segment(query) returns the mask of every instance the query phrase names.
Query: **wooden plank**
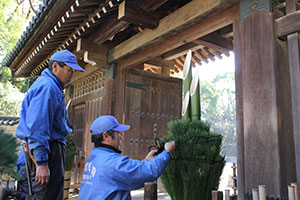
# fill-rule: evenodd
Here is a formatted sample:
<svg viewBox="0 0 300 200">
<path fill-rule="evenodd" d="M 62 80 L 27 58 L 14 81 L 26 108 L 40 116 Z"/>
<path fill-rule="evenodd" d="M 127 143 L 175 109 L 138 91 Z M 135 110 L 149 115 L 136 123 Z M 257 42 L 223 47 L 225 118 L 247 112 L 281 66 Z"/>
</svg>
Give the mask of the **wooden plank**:
<svg viewBox="0 0 300 200">
<path fill-rule="evenodd" d="M 239 7 L 235 6 L 231 8 L 200 23 L 195 25 L 167 38 L 163 41 L 145 49 L 140 51 L 133 55 L 127 58 L 120 61 L 118 66 L 123 69 L 131 67 L 148 59 L 152 57 L 156 57 L 168 51 L 180 46 L 185 43 L 192 41 L 198 38 L 208 34 L 232 23 L 232 19 L 238 12 L 238 8 Z M 114 52 L 110 51 L 110 55 Z M 135 42 L 134 40 L 132 46 Z M 113 58 L 108 58 L 111 59 Z"/>
<path fill-rule="evenodd" d="M 129 1 L 123 1 L 119 6 L 118 19 L 135 25 L 145 27 L 143 28 L 148 28 L 153 29 L 157 27 L 159 23 L 159 18 L 153 13 L 148 12 L 145 10 L 141 8 L 134 3 L 132 3 Z"/>
<path fill-rule="evenodd" d="M 276 24 L 276 36 L 279 37 L 286 36 L 286 35 L 300 31 L 300 10 L 298 11 L 297 11 L 287 15 L 275 20 Z"/>
<path fill-rule="evenodd" d="M 293 123 L 294 143 L 296 166 L 297 181 L 299 184 L 300 178 L 300 146 L 299 148 L 300 140 L 300 85 L 300 66 L 299 35 L 298 33 L 294 33 L 287 36 L 288 41 L 289 63 L 290 78 L 291 86 L 292 108 Z M 296 15 L 298 16 L 300 12 L 296 12 L 296 0 L 286 0 L 286 10 L 287 14 L 293 15 L 293 13 L 297 13 Z M 292 20 L 291 19 L 290 23 L 298 23 Z M 299 188 L 297 192 L 299 193 Z"/>
<path fill-rule="evenodd" d="M 129 54 L 137 50 L 150 44 L 154 41 L 164 37 L 169 34 L 173 31 L 178 31 L 186 28 L 187 24 L 196 23 L 201 20 L 201 17 L 211 11 L 218 8 L 218 7 L 226 5 L 227 1 L 215 0 L 194 0 L 164 18 L 160 20 L 159 26 L 154 30 L 146 30 L 134 36 L 120 44 L 110 51 L 109 56 L 109 63 L 116 61 Z M 183 37 L 180 41 L 184 41 Z"/>
</svg>

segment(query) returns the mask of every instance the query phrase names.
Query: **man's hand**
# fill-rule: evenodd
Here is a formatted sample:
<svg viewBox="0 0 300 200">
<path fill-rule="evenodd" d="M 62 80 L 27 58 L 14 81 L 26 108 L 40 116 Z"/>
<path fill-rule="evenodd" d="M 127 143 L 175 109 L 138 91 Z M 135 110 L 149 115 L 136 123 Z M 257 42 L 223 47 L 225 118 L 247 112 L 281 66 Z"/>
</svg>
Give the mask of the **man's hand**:
<svg viewBox="0 0 300 200">
<path fill-rule="evenodd" d="M 48 165 L 40 165 L 42 166 L 37 166 L 36 168 L 36 172 L 35 181 L 42 185 L 44 185 L 44 186 L 48 184 L 50 176 L 50 171 Z"/>
<path fill-rule="evenodd" d="M 145 160 L 149 161 L 150 160 L 155 157 L 155 152 L 156 154 L 157 150 L 151 150 L 145 158 Z"/>
<path fill-rule="evenodd" d="M 175 142 L 174 141 L 171 141 L 167 142 L 164 146 L 165 150 L 168 150 L 170 153 L 174 151 L 175 149 Z"/>
</svg>

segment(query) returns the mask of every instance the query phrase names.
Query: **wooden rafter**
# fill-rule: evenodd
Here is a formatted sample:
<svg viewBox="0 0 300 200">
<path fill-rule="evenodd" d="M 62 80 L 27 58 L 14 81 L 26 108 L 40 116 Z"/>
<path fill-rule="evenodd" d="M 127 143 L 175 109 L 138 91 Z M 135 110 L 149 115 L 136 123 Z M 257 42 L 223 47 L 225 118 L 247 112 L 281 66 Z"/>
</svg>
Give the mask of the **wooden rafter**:
<svg viewBox="0 0 300 200">
<path fill-rule="evenodd" d="M 192 41 L 193 43 L 208 47 L 209 48 L 216 49 L 214 50 L 219 51 L 223 53 L 228 53 L 228 52 L 233 50 L 233 46 L 232 42 L 224 38 L 223 38 L 217 34 L 216 33 L 212 33 L 212 34 L 207 35 L 199 39 Z"/>
<path fill-rule="evenodd" d="M 204 55 L 200 52 L 202 51 L 195 51 L 194 53 L 194 57 L 195 56 L 202 61 L 207 64 L 208 62 L 207 56 L 206 58 Z"/>
<path fill-rule="evenodd" d="M 120 44 L 110 51 L 109 56 L 109 62 L 115 62 L 119 60 L 123 57 L 129 54 L 133 53 L 139 49 L 148 45 L 149 45 L 158 40 L 155 39 L 159 37 L 163 39 L 167 35 L 176 30 L 182 30 L 186 24 L 191 23 L 197 23 L 197 19 L 199 20 L 202 15 L 208 11 L 210 11 L 217 7 L 221 6 L 224 1 L 218 0 L 194 0 L 185 5 L 171 14 L 167 16 L 160 20 L 160 25 L 154 30 L 146 30 L 134 36 Z M 169 44 L 169 48 L 172 49 L 182 45 L 174 46 Z M 223 18 L 223 20 L 228 22 L 228 18 Z M 208 34 L 204 32 L 206 31 L 201 31 L 203 35 Z M 177 39 L 177 43 L 182 42 L 183 38 L 181 41 Z M 212 23 L 210 26 L 214 26 Z M 226 10 L 229 12 L 230 9 Z"/>
<path fill-rule="evenodd" d="M 189 43 L 184 45 L 183 45 L 170 51 L 163 54 L 162 53 L 162 58 L 166 59 L 167 60 L 172 60 L 183 55 L 186 55 L 189 50 L 195 51 L 196 50 L 201 48 L 203 47 L 198 45 L 198 44 L 193 43 Z"/>
<path fill-rule="evenodd" d="M 156 57 L 162 54 L 180 46 L 183 44 L 183 41 L 188 42 L 192 41 L 200 37 L 215 31 L 232 23 L 232 21 L 238 11 L 238 6 L 233 6 L 233 7 L 208 19 L 191 27 L 180 32 L 165 39 L 161 42 L 151 45 L 151 48 L 144 49 L 139 51 L 127 58 L 120 60 L 118 65 L 120 69 L 123 69 L 131 67 L 148 59 L 152 57 Z M 114 54 L 115 47 L 109 53 L 109 62 L 117 62 L 116 58 L 115 56 L 120 53 Z M 129 43 L 134 46 L 137 42 L 133 39 L 131 44 L 130 40 L 135 37 L 135 36 L 126 41 L 126 45 L 122 42 L 124 49 Z M 129 48 L 131 49 L 127 49 L 126 54 L 130 54 L 133 49 Z M 158 30 L 162 23 L 161 19 L 160 26 L 156 29 L 152 31 Z M 134 48 L 134 52 L 138 50 L 138 48 Z M 147 32 L 146 30 L 141 33 Z M 122 57 L 118 57 L 119 60 Z M 119 44 L 117 47 L 120 48 Z M 152 36 L 152 40 L 154 39 Z"/>
</svg>

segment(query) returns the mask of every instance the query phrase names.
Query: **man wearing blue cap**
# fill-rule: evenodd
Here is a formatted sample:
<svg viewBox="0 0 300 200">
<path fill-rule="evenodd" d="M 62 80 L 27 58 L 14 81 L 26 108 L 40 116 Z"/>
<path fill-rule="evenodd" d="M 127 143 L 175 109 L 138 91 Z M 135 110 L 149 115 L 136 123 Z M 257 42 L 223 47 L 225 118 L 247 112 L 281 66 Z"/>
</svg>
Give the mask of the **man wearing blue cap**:
<svg viewBox="0 0 300 200">
<path fill-rule="evenodd" d="M 155 151 L 151 151 L 144 160 L 141 161 L 132 159 L 126 156 L 122 156 L 119 148 L 121 137 L 119 132 L 126 131 L 130 128 L 130 126 L 121 124 L 112 116 L 100 116 L 92 123 L 91 127 L 92 141 L 95 145 L 88 158 L 85 165 L 78 200 L 127 200 L 131 199 L 130 190 L 137 189 L 143 187 L 145 182 L 151 182 L 157 179 L 170 161 L 170 154 L 175 148 L 174 140 L 165 144 L 165 150 L 154 158 Z"/>
<path fill-rule="evenodd" d="M 76 56 L 68 50 L 63 50 L 55 53 L 50 59 L 49 64 L 49 68 L 44 70 L 39 78 L 33 83 L 22 102 L 21 117 L 17 130 L 17 136 L 23 140 L 28 142 L 28 147 L 35 160 L 36 169 L 32 188 L 34 195 L 31 199 L 47 199 L 56 200 L 63 199 L 64 181 L 65 152 L 66 136 L 73 131 L 68 118 L 63 92 L 64 86 L 72 80 L 75 70 L 83 72 L 85 71 L 78 65 Z"/>
</svg>

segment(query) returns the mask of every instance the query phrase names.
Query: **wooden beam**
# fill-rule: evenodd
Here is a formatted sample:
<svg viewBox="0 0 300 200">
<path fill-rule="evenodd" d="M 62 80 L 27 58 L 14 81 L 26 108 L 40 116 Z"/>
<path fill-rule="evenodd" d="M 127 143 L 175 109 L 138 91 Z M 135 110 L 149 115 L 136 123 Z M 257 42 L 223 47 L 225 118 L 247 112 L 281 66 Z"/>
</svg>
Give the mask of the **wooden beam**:
<svg viewBox="0 0 300 200">
<path fill-rule="evenodd" d="M 172 69 L 174 67 L 175 61 L 164 60 L 164 59 L 160 57 L 158 57 L 145 61 L 145 63 L 158 66 L 166 66 Z"/>
<path fill-rule="evenodd" d="M 112 21 L 111 19 L 109 22 L 102 25 L 101 25 L 100 29 L 99 29 L 92 34 L 91 39 L 93 41 L 99 44 L 103 43 L 103 42 L 117 33 L 121 30 L 125 28 L 129 23 L 124 21 L 118 20 L 117 17 L 112 17 Z M 164 1 L 158 1 L 146 0 L 142 0 L 144 1 L 139 1 L 138 4 L 141 8 L 146 10 L 147 11 L 151 10 L 152 8 L 156 8 L 156 6 L 160 6 L 163 2 Z M 148 4 L 148 2 L 150 3 L 152 4 Z"/>
<path fill-rule="evenodd" d="M 292 13 L 282 17 L 275 20 L 276 25 L 275 28 L 276 32 L 276 36 L 279 37 L 286 36 L 286 35 L 300 31 L 300 10 L 298 11 L 292 12 Z"/>
<path fill-rule="evenodd" d="M 207 17 L 204 21 L 188 28 L 174 35 L 174 34 L 157 43 L 151 45 L 151 49 L 149 46 L 147 49 L 141 50 L 130 57 L 119 61 L 119 68 L 128 68 L 134 66 L 135 64 L 143 62 L 148 59 L 152 57 L 156 57 L 164 53 L 182 45 L 187 42 L 190 42 L 196 39 L 219 29 L 228 25 L 232 23 L 233 17 L 239 12 L 237 6 L 227 9 L 223 12 L 216 15 L 210 18 Z M 108 52 L 110 56 L 108 60 L 111 61 L 116 61 L 114 56 L 113 50 Z M 139 42 L 133 41 L 128 47 Z M 126 48 L 126 45 L 122 47 Z M 155 30 L 159 29 L 160 25 L 159 27 Z M 142 32 L 147 32 L 147 30 Z M 129 54 L 130 52 L 125 53 Z"/>
<path fill-rule="evenodd" d="M 159 23 L 159 18 L 153 13 L 148 12 L 141 8 L 135 4 L 128 1 L 123 1 L 120 5 L 119 3 L 118 15 L 118 19 L 135 25 L 145 27 L 143 28 L 148 28 L 153 29 L 157 27 Z"/>
<path fill-rule="evenodd" d="M 228 1 L 218 0 L 195 0 L 188 3 L 182 7 L 160 20 L 160 25 L 154 30 L 146 30 L 134 36 L 120 44 L 114 48 L 109 52 L 109 63 L 115 62 L 126 56 L 127 56 L 141 49 L 154 43 L 161 42 L 157 39 L 163 39 L 175 31 L 185 30 L 187 25 L 195 24 L 202 20 L 205 14 L 206 20 L 207 18 L 207 13 L 215 10 L 222 7 L 222 5 L 224 10 L 228 4 Z M 231 23 L 233 14 L 231 9 L 226 9 L 231 14 L 222 15 L 223 19 L 222 20 L 224 24 L 221 26 L 223 27 Z M 181 44 L 185 41 L 191 37 L 191 34 L 189 34 L 179 40 Z M 201 36 L 207 34 L 209 30 L 201 29 L 202 34 L 198 34 Z M 210 21 L 210 28 L 215 26 L 220 20 L 214 22 Z M 217 12 L 213 13 L 217 19 L 220 17 Z M 175 45 L 175 47 L 170 45 L 170 49 L 175 48 L 182 45 Z M 200 24 L 207 23 L 208 19 L 206 21 Z M 199 38 L 198 36 L 192 40 Z M 234 9 L 235 13 L 238 10 Z"/>
<path fill-rule="evenodd" d="M 161 57 L 165 59 L 166 60 L 172 60 L 179 57 L 183 55 L 186 55 L 189 50 L 194 51 L 199 49 L 203 47 L 198 45 L 199 44 L 193 43 L 189 43 L 184 45 L 183 45 L 168 52 L 161 55 Z"/>
<path fill-rule="evenodd" d="M 193 43 L 197 44 L 210 48 L 217 50 L 223 53 L 225 53 L 233 50 L 233 45 L 232 41 L 228 40 L 224 38 L 223 38 L 216 33 L 212 33 L 212 34 L 207 35 L 199 39 L 192 41 Z"/>
<path fill-rule="evenodd" d="M 96 43 L 101 44 L 106 40 L 117 33 L 128 25 L 128 23 L 124 21 L 120 21 L 116 19 L 117 20 L 112 20 L 107 23 L 104 24 L 100 26 L 100 27 L 97 31 L 96 30 L 94 34 L 89 38 Z"/>
<path fill-rule="evenodd" d="M 77 40 L 77 43 L 80 39 L 81 41 L 81 45 L 79 50 L 78 50 L 80 52 L 88 51 L 95 52 L 96 52 L 102 55 L 106 56 L 108 51 L 108 47 L 107 47 L 104 45 L 100 45 L 95 43 L 88 39 L 82 38 L 81 38 Z M 77 50 L 75 49 L 76 52 Z"/>
<path fill-rule="evenodd" d="M 105 68 L 109 66 L 109 65 L 107 62 L 107 49 L 104 45 L 100 45 L 96 44 L 91 41 L 87 39 L 82 38 L 77 41 L 81 40 L 81 42 L 80 49 L 75 49 L 74 53 L 77 57 L 78 59 L 83 61 L 84 59 L 84 54 L 87 50 L 88 52 L 88 59 L 96 62 L 96 66 L 101 68 Z"/>
</svg>

